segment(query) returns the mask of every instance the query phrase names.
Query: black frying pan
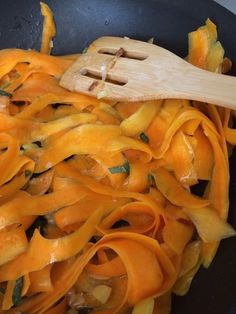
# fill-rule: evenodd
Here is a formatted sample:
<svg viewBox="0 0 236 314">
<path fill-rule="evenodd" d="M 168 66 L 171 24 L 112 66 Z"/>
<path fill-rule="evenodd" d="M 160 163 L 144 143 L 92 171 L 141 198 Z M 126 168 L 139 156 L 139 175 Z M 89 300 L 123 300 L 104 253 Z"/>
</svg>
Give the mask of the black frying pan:
<svg viewBox="0 0 236 314">
<path fill-rule="evenodd" d="M 54 42 L 53 55 L 81 52 L 91 41 L 102 35 L 110 35 L 127 36 L 138 39 L 146 40 L 153 36 L 158 44 L 171 50 L 181 56 L 185 56 L 187 52 L 187 33 L 203 24 L 208 16 L 219 25 L 219 37 L 226 51 L 226 55 L 230 57 L 236 64 L 236 45 L 235 41 L 236 21 L 236 16 L 221 7 L 211 0 L 106 0 L 46 0 L 54 13 L 57 26 L 57 36 Z M 214 262 L 208 270 L 201 269 L 193 281 L 190 292 L 184 297 L 174 297 L 172 314 L 236 314 L 236 237 L 223 241 Z M 31 48 L 38 49 L 41 34 L 42 20 L 40 15 L 39 0 L 0 0 L 0 48 L 16 47 L 26 49 Z M 230 199 L 231 203 L 229 219 L 232 225 L 236 228 L 236 157 L 234 152 L 231 158 L 231 178 Z M 236 74 L 235 67 L 232 74 Z"/>
</svg>

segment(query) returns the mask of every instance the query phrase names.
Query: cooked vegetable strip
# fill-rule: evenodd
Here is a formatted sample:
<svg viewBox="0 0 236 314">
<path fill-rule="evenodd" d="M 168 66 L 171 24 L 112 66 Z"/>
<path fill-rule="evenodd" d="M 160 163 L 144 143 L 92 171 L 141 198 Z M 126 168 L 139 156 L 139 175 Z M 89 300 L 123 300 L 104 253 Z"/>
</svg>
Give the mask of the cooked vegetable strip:
<svg viewBox="0 0 236 314">
<path fill-rule="evenodd" d="M 64 314 L 66 312 L 67 306 L 67 301 L 64 297 L 62 300 L 63 301 L 61 301 L 56 305 L 54 306 L 45 313 L 47 314 Z"/>
<path fill-rule="evenodd" d="M 21 291 L 21 295 L 22 297 L 26 295 L 28 292 L 29 288 L 31 284 L 31 282 L 28 274 L 27 274 L 22 278 L 21 276 L 22 282 L 23 280 L 23 285 Z"/>
<path fill-rule="evenodd" d="M 94 231 L 95 227 L 99 222 L 104 211 L 100 209 L 95 212 L 85 223 L 82 227 L 75 232 L 67 236 L 63 237 L 59 239 L 49 239 L 43 238 L 40 234 L 38 230 L 35 231 L 31 240 L 28 250 L 24 253 L 14 260 L 5 264 L 0 270 L 0 280 L 5 281 L 14 279 L 29 273 L 43 268 L 49 264 L 67 259 L 75 255 L 81 251 L 90 238 Z M 37 254 L 40 250 L 44 254 Z M 35 260 L 32 263 L 32 257 Z"/>
<path fill-rule="evenodd" d="M 175 175 L 178 180 L 184 185 L 186 185 L 185 184 L 189 186 L 193 185 L 197 183 L 197 174 L 194 167 L 193 163 L 194 157 L 194 143 L 191 143 L 192 138 L 180 131 L 178 131 L 173 138 L 171 144 L 173 163 L 173 167 L 175 171 Z M 181 167 L 178 166 L 181 165 Z"/>
<path fill-rule="evenodd" d="M 85 197 L 87 193 L 86 189 L 82 187 L 77 186 L 69 187 L 69 188 L 57 191 L 41 196 L 33 196 L 25 198 L 18 197 L 14 198 L 10 201 L 5 203 L 4 205 L 0 206 L 0 229 L 15 223 L 19 223 L 21 218 L 21 217 L 33 215 L 44 215 L 51 212 L 63 207 L 67 205 L 70 205 L 76 202 L 80 199 Z M 23 207 L 21 201 L 22 201 L 24 205 Z"/>
<path fill-rule="evenodd" d="M 43 31 L 42 38 L 41 48 L 40 51 L 41 53 L 50 54 L 51 49 L 53 45 L 52 39 L 56 34 L 56 30 L 55 25 L 53 19 L 53 14 L 48 5 L 42 2 L 40 2 L 41 9 L 41 13 L 44 17 Z"/>
<path fill-rule="evenodd" d="M 39 68 L 38 72 L 43 72 L 52 75 L 56 77 L 60 77 L 64 72 L 72 63 L 70 60 L 62 59 L 52 56 L 44 55 L 32 50 L 9 49 L 5 49 L 0 51 L 0 55 L 1 59 L 0 64 L 0 77 L 1 79 L 7 74 L 13 70 L 15 66 L 19 63 L 23 63 L 27 62 L 33 67 L 35 66 Z"/>
<path fill-rule="evenodd" d="M 145 236 L 139 235 L 135 233 L 116 233 L 106 236 L 95 245 L 89 249 L 80 257 L 66 265 L 66 264 L 59 266 L 56 279 L 55 280 L 53 293 L 48 293 L 37 295 L 23 305 L 18 307 L 17 310 L 24 311 L 30 310 L 33 313 L 40 311 L 44 311 L 53 303 L 59 300 L 60 296 L 65 294 L 76 281 L 76 276 L 79 276 L 86 265 L 99 249 L 105 247 L 112 249 L 120 256 L 126 266 L 126 270 L 129 281 L 124 299 L 114 308 L 107 313 L 116 313 L 125 302 L 132 304 L 145 298 L 147 294 L 158 295 L 169 289 L 176 277 L 176 269 L 163 248 L 159 245 L 157 241 Z M 140 267 L 144 262 L 147 268 Z M 151 274 L 155 273 L 157 277 L 155 279 Z M 138 248 L 142 254 L 140 256 Z M 133 254 L 129 254 L 130 249 Z"/>
<path fill-rule="evenodd" d="M 121 122 L 120 127 L 123 133 L 124 134 L 128 136 L 136 136 L 146 130 L 149 125 L 152 121 L 160 107 L 161 103 L 161 101 L 151 101 L 144 103 L 135 113 L 127 118 Z"/>
<path fill-rule="evenodd" d="M 73 205 L 67 206 L 57 211 L 54 215 L 55 222 L 61 230 L 66 230 L 69 228 L 77 227 L 82 223 L 88 219 L 91 214 L 95 211 L 102 205 L 105 210 L 109 211 L 114 210 L 122 205 L 128 201 L 124 200 L 100 195 L 101 194 L 91 193 Z"/>
<path fill-rule="evenodd" d="M 23 119 L 29 119 L 34 117 L 35 115 L 36 114 L 47 106 L 51 104 L 59 102 L 60 98 L 57 96 L 53 94 L 45 94 L 44 96 L 38 97 L 28 106 L 22 111 L 17 114 L 17 117 Z"/>
<path fill-rule="evenodd" d="M 4 230 L 0 232 L 0 249 L 1 253 L 0 260 L 0 265 L 2 265 L 11 260 L 26 250 L 28 246 L 28 243 L 24 229 L 22 227 L 18 227 L 18 228 L 11 230 Z"/>
<path fill-rule="evenodd" d="M 136 304 L 132 312 L 132 314 L 151 314 L 153 313 L 154 305 L 154 299 L 150 298 L 146 299 L 145 299 Z"/>
<path fill-rule="evenodd" d="M 166 198 L 173 204 L 174 204 L 178 206 L 185 207 L 188 205 L 193 208 L 200 208 L 205 206 L 209 204 L 208 200 L 201 199 L 198 197 L 193 195 L 183 188 L 179 182 L 166 170 L 164 168 L 160 168 L 156 170 L 153 174 L 157 187 Z"/>
<path fill-rule="evenodd" d="M 53 289 L 51 278 L 51 274 L 52 264 L 50 264 L 39 270 L 35 271 L 29 273 L 30 287 L 30 293 L 35 293 L 48 291 L 52 291 Z"/>
<path fill-rule="evenodd" d="M 5 292 L 2 304 L 2 308 L 3 310 L 7 310 L 11 308 L 14 305 L 13 300 L 13 295 L 16 283 L 15 279 L 10 281 L 8 281 L 7 284 L 6 292 Z"/>
<path fill-rule="evenodd" d="M 128 103 L 104 101 L 69 91 L 59 86 L 60 77 L 79 55 L 58 57 L 50 56 L 53 38 L 56 32 L 52 12 L 46 4 L 40 3 L 44 19 L 41 52 L 17 49 L 0 50 L 0 265 L 0 282 L 1 288 L 0 313 L 62 314 L 84 311 L 94 314 L 112 314 L 119 313 L 148 314 L 161 313 L 170 314 L 171 294 L 184 295 L 201 265 L 208 267 L 214 258 L 221 239 L 236 235 L 236 231 L 227 222 L 228 209 L 229 167 L 227 142 L 234 145 L 236 141 L 236 132 L 232 127 L 232 112 L 214 105 L 175 99 Z M 229 70 L 230 62 L 224 58 L 224 50 L 217 38 L 217 27 L 208 19 L 205 25 L 189 34 L 189 52 L 187 60 L 195 65 L 210 71 L 219 72 Z M 192 191 L 201 180 L 206 180 L 200 196 L 195 195 Z"/>
<path fill-rule="evenodd" d="M 204 242 L 211 242 L 218 241 L 233 235 L 236 235 L 236 231 L 229 225 L 220 218 L 215 211 L 209 208 L 203 208 L 201 209 L 185 209 L 185 211 L 195 225 L 199 235 Z M 209 228 L 210 225 L 213 225 L 213 227 Z"/>
<path fill-rule="evenodd" d="M 33 173 L 34 167 L 34 161 L 20 154 L 20 149 L 19 144 L 16 139 L 9 135 L 5 133 L 0 133 L 0 144 L 1 148 L 6 150 L 1 153 L 0 158 L 0 172 L 1 170 L 0 186 L 1 186 L 11 180 L 14 176 L 23 172 L 26 179 L 25 182 L 30 178 L 26 178 L 28 177 Z M 26 171 L 29 171 L 28 175 L 26 175 Z"/>
<path fill-rule="evenodd" d="M 74 154 L 99 154 L 100 151 L 106 147 L 108 143 L 118 136 L 119 136 L 120 132 L 119 127 L 115 126 L 102 126 L 94 124 L 85 124 L 69 131 L 61 136 L 60 138 L 52 139 L 52 141 L 48 142 L 45 148 L 36 150 L 32 153 L 31 157 L 34 159 L 39 159 L 39 162 L 37 163 L 35 171 L 38 173 L 44 171 L 58 163 L 68 157 Z"/>
<path fill-rule="evenodd" d="M 155 225 L 159 226 L 160 220 L 159 222 L 160 217 L 155 209 L 148 206 L 144 203 L 140 202 L 131 202 L 115 210 L 103 220 L 99 227 L 99 230 L 105 233 L 110 233 L 115 231 L 110 229 L 114 224 L 115 222 L 120 220 L 124 220 L 128 223 L 129 227 L 125 227 L 130 231 L 140 233 L 145 233 L 152 229 Z"/>
</svg>

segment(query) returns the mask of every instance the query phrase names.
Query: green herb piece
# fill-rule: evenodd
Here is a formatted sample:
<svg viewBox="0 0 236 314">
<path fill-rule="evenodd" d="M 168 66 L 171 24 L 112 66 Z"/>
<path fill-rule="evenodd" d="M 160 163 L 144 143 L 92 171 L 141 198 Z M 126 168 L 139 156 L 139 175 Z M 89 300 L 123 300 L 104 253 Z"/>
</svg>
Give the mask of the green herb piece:
<svg viewBox="0 0 236 314">
<path fill-rule="evenodd" d="M 139 136 L 142 141 L 146 143 L 149 143 L 149 139 L 147 135 L 146 134 L 142 132 Z"/>
<path fill-rule="evenodd" d="M 7 82 L 1 86 L 0 89 L 4 90 L 4 89 L 8 88 L 11 84 L 11 82 Z"/>
<path fill-rule="evenodd" d="M 151 44 L 155 43 L 154 42 L 154 37 L 151 37 L 150 40 L 149 38 L 147 42 Z"/>
<path fill-rule="evenodd" d="M 21 75 L 17 72 L 16 74 L 15 72 L 14 79 L 16 79 L 20 78 Z"/>
<path fill-rule="evenodd" d="M 110 173 L 114 174 L 121 173 L 125 173 L 129 174 L 130 170 L 130 166 L 127 160 L 123 165 L 109 168 L 107 169 L 111 172 Z"/>
<path fill-rule="evenodd" d="M 87 52 L 88 51 L 88 47 L 85 47 L 82 52 L 83 54 Z"/>
<path fill-rule="evenodd" d="M 21 294 L 23 286 L 23 277 L 21 277 L 16 280 L 15 285 L 12 296 L 12 301 L 14 305 L 16 305 L 20 304 L 21 300 Z"/>
<path fill-rule="evenodd" d="M 13 95 L 1 89 L 0 90 L 0 94 L 1 96 L 5 96 L 11 98 L 12 96 Z"/>
<path fill-rule="evenodd" d="M 29 170 L 25 170 L 25 176 L 26 178 L 30 176 L 31 176 L 32 172 Z"/>
<path fill-rule="evenodd" d="M 97 99 L 101 99 L 107 97 L 108 96 L 108 92 L 105 90 L 100 91 L 97 95 Z"/>
<path fill-rule="evenodd" d="M 147 175 L 147 177 L 149 185 L 154 185 L 155 184 L 155 180 L 153 175 L 150 173 Z"/>
</svg>

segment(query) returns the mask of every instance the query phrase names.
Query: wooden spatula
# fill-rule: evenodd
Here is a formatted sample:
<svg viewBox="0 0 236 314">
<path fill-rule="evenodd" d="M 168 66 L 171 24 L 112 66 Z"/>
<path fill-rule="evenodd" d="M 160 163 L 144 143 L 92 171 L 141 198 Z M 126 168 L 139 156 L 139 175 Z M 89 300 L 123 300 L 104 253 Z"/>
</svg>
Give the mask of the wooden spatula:
<svg viewBox="0 0 236 314">
<path fill-rule="evenodd" d="M 123 101 L 139 101 L 155 99 L 177 98 L 195 100 L 227 107 L 232 109 L 236 109 L 236 78 L 206 71 L 193 66 L 169 51 L 158 46 L 148 43 L 125 38 L 113 37 L 101 37 L 91 44 L 87 52 L 81 55 L 75 63 L 65 72 L 60 81 L 60 85 L 70 90 L 100 98 Z"/>
</svg>

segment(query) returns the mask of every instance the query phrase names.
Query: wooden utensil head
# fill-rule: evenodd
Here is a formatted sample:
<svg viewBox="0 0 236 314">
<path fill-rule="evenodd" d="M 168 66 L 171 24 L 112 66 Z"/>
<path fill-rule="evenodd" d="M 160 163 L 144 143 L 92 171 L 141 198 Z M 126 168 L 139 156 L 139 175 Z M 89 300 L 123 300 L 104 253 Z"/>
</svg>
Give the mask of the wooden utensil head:
<svg viewBox="0 0 236 314">
<path fill-rule="evenodd" d="M 187 63 L 170 52 L 158 46 L 148 43 L 126 38 L 112 37 L 101 37 L 91 44 L 86 53 L 82 54 L 76 62 L 66 72 L 63 76 L 60 83 L 62 86 L 72 91 L 76 91 L 96 97 L 105 97 L 109 99 L 129 101 L 136 100 L 143 100 L 166 97 L 166 93 L 168 88 L 168 77 L 171 72 L 167 69 L 174 70 L 176 63 L 182 67 Z M 159 88 L 155 88 L 157 83 Z"/>
</svg>

